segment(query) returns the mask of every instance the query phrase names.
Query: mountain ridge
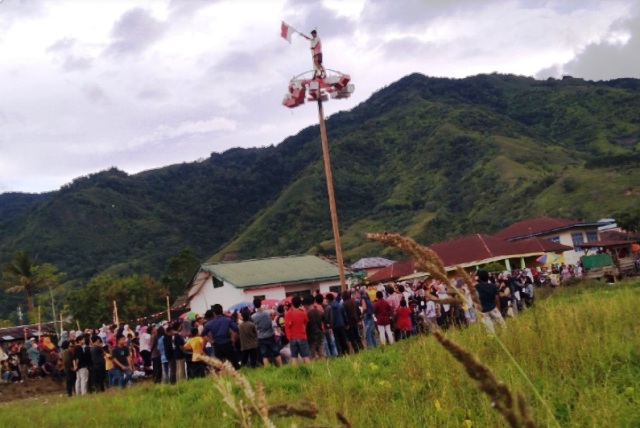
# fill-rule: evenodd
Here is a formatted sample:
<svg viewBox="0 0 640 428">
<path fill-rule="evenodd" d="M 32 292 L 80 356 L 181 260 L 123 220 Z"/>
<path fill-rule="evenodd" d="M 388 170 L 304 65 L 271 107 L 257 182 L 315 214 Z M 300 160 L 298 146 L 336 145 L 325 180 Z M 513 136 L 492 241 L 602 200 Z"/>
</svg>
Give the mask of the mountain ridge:
<svg viewBox="0 0 640 428">
<path fill-rule="evenodd" d="M 393 251 L 365 241 L 366 231 L 397 231 L 427 243 L 471 232 L 491 232 L 518 219 L 544 214 L 585 218 L 605 217 L 639 200 L 640 175 L 637 171 L 640 142 L 640 79 L 593 82 L 570 78 L 540 81 L 528 77 L 494 74 L 457 79 L 427 77 L 415 72 L 375 92 L 370 98 L 348 111 L 337 113 L 326 119 L 338 208 L 346 260 L 368 255 L 394 255 Z M 159 276 L 165 261 L 185 247 L 192 248 L 203 261 L 309 253 L 333 254 L 333 248 L 318 130 L 314 124 L 274 145 L 261 148 L 234 148 L 200 161 L 171 165 L 130 175 L 113 168 L 82 177 L 43 197 L 0 195 L 0 260 L 5 261 L 20 248 L 60 266 L 71 278 L 84 281 L 101 271 L 117 274 L 143 271 Z"/>
</svg>

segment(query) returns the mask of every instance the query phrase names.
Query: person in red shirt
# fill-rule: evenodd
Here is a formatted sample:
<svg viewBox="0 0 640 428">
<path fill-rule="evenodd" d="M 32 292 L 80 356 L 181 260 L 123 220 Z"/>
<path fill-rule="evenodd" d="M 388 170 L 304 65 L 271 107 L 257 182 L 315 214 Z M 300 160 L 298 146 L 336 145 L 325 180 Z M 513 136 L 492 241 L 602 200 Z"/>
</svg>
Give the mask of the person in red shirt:
<svg viewBox="0 0 640 428">
<path fill-rule="evenodd" d="M 374 314 L 379 334 L 381 344 L 386 346 L 387 340 L 389 344 L 394 344 L 394 336 L 391 330 L 391 318 L 393 314 L 393 310 L 389 304 L 384 298 L 382 291 L 377 291 L 376 296 L 377 300 L 373 303 L 374 309 Z"/>
<path fill-rule="evenodd" d="M 407 303 L 405 299 L 400 300 L 400 307 L 396 311 L 396 326 L 399 331 L 399 339 L 405 339 L 409 336 L 411 329 L 411 308 L 407 307 Z"/>
<path fill-rule="evenodd" d="M 308 316 L 306 311 L 301 308 L 301 298 L 295 295 L 292 300 L 293 307 L 286 312 L 284 316 L 285 326 L 285 333 L 290 344 L 291 357 L 290 364 L 297 364 L 298 356 L 302 357 L 304 363 L 310 363 L 310 350 L 306 333 L 306 326 L 308 322 Z"/>
</svg>

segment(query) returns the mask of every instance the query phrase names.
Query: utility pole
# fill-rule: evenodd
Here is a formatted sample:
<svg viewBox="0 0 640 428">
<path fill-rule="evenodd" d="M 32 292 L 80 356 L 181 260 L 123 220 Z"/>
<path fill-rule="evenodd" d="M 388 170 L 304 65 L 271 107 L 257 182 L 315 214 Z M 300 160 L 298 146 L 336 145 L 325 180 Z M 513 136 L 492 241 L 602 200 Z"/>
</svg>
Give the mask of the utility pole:
<svg viewBox="0 0 640 428">
<path fill-rule="evenodd" d="M 321 42 L 316 37 L 316 30 L 311 31 L 312 37 L 304 35 L 283 22 L 281 28 L 281 36 L 290 42 L 290 36 L 292 32 L 296 32 L 305 38 L 311 41 L 314 69 L 294 77 L 289 83 L 289 91 L 285 96 L 282 103 L 285 107 L 293 108 L 304 104 L 308 92 L 308 101 L 317 101 L 320 131 L 325 172 L 335 248 L 340 280 L 341 290 L 345 291 L 347 287 L 336 204 L 333 183 L 323 106 L 323 101 L 327 101 L 329 97 L 337 99 L 344 99 L 349 98 L 356 88 L 350 82 L 351 78 L 349 75 L 325 68 L 322 64 Z M 302 77 L 311 72 L 311 78 Z"/>
<path fill-rule="evenodd" d="M 318 110 L 322 148 L 324 163 L 329 203 L 334 238 L 334 242 L 339 272 L 340 282 L 342 292 L 347 290 L 341 243 L 338 218 L 334 192 L 329 150 L 324 117 L 322 101 L 321 96 L 318 100 Z"/>
</svg>

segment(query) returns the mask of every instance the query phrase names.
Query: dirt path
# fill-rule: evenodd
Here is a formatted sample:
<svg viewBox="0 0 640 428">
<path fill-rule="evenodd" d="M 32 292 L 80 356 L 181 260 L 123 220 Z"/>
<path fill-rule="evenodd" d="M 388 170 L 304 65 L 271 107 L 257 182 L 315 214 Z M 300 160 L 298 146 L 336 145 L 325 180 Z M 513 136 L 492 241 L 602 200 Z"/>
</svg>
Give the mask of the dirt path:
<svg viewBox="0 0 640 428">
<path fill-rule="evenodd" d="M 18 383 L 14 382 L 8 383 L 0 382 L 0 403 L 4 403 L 13 401 L 47 395 L 55 395 L 66 394 L 64 381 L 60 382 L 55 382 L 49 379 L 37 379 L 35 380 L 30 380 L 23 383 Z"/>
</svg>

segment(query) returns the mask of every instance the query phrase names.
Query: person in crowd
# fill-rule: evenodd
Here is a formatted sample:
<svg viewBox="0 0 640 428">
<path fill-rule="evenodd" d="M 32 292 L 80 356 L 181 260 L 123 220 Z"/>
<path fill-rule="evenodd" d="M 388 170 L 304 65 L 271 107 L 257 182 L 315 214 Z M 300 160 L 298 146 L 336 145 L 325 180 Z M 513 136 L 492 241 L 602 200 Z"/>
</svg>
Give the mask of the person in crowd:
<svg viewBox="0 0 640 428">
<path fill-rule="evenodd" d="M 232 331 L 235 335 L 239 332 L 238 325 L 230 317 L 223 315 L 223 307 L 219 304 L 215 304 L 212 309 L 215 317 L 210 321 L 206 323 L 201 335 L 214 344 L 214 353 L 215 357 L 223 361 L 227 360 L 237 369 L 240 367 L 238 359 L 234 349 L 234 345 L 235 337 L 232 337 Z M 208 337 L 211 332 L 212 338 Z"/>
<path fill-rule="evenodd" d="M 266 367 L 271 360 L 278 367 L 282 365 L 282 360 L 279 353 L 279 348 L 276 339 L 272 319 L 273 315 L 273 311 L 268 309 L 262 308 L 262 303 L 261 299 L 257 298 L 253 301 L 255 312 L 251 315 L 251 319 L 256 326 L 257 332 L 259 350 L 263 360 L 263 365 Z"/>
<path fill-rule="evenodd" d="M 178 382 L 186 379 L 186 355 L 184 351 L 185 340 L 181 333 L 183 328 L 183 323 L 177 320 L 174 324 L 174 333 L 172 338 L 173 344 L 173 355 L 175 363 L 175 378 L 176 382 Z"/>
<path fill-rule="evenodd" d="M 324 311 L 321 305 L 316 307 L 316 301 L 314 297 L 309 295 L 303 298 L 303 306 L 307 313 L 308 321 L 306 328 L 307 338 L 310 350 L 311 356 L 313 359 L 326 357 L 325 348 L 324 321 Z"/>
<path fill-rule="evenodd" d="M 304 363 L 309 363 L 311 355 L 306 333 L 306 326 L 308 322 L 308 317 L 306 312 L 301 307 L 301 300 L 299 296 L 295 296 L 292 300 L 292 308 L 285 313 L 285 323 L 286 327 L 285 331 L 290 344 L 291 356 L 290 364 L 297 364 L 298 357 L 301 357 Z"/>
<path fill-rule="evenodd" d="M 76 371 L 74 370 L 73 357 L 73 352 L 75 344 L 67 340 L 62 342 L 61 347 L 63 351 L 62 356 L 62 360 L 66 378 L 66 391 L 68 396 L 71 397 L 75 389 L 76 377 Z"/>
<path fill-rule="evenodd" d="M 382 291 L 377 291 L 376 296 L 376 300 L 374 303 L 374 314 L 379 334 L 380 341 L 383 346 L 387 344 L 394 344 L 394 335 L 391 329 L 391 319 L 393 315 L 393 311 L 391 306 L 387 300 L 385 299 Z"/>
<path fill-rule="evenodd" d="M 333 311 L 326 298 L 323 298 L 321 294 L 315 296 L 316 304 L 323 307 L 324 328 L 325 340 L 325 356 L 336 357 L 338 356 L 338 352 L 336 344 L 336 340 L 333 331 Z"/>
<path fill-rule="evenodd" d="M 92 365 L 90 372 L 92 377 L 91 383 L 92 387 L 95 392 L 105 392 L 106 371 L 105 352 L 103 348 L 103 343 L 101 337 L 97 335 L 91 336 L 91 345 L 90 350 Z"/>
<path fill-rule="evenodd" d="M 361 291 L 361 311 L 363 315 L 363 321 L 365 333 L 365 339 L 367 348 L 375 348 L 377 344 L 375 333 L 374 307 L 366 291 Z"/>
<path fill-rule="evenodd" d="M 73 369 L 76 373 L 76 380 L 75 389 L 76 395 L 86 395 L 89 389 L 89 379 L 90 375 L 89 371 L 92 364 L 89 344 L 85 343 L 89 340 L 88 335 L 79 334 L 76 338 L 76 345 L 73 352 Z"/>
<path fill-rule="evenodd" d="M 185 353 L 191 351 L 187 356 L 187 378 L 190 379 L 204 377 L 206 373 L 206 365 L 202 358 L 205 356 L 204 351 L 204 341 L 199 331 L 198 327 L 193 327 L 191 330 L 191 337 L 186 342 L 184 346 Z"/>
<path fill-rule="evenodd" d="M 400 340 L 408 338 L 410 334 L 411 328 L 411 309 L 407 306 L 407 302 L 403 297 L 400 301 L 400 305 L 396 312 L 396 327 L 399 332 L 399 338 Z"/>
<path fill-rule="evenodd" d="M 158 329 L 157 325 L 152 325 L 150 328 L 150 340 L 151 346 L 150 351 L 152 374 L 152 378 L 154 383 L 160 383 L 162 380 L 162 364 L 161 359 L 160 352 L 158 348 L 158 338 L 161 337 L 158 333 Z"/>
<path fill-rule="evenodd" d="M 256 368 L 258 364 L 258 332 L 255 324 L 251 319 L 251 314 L 248 308 L 242 310 L 241 315 L 243 322 L 238 326 L 241 354 L 241 367 L 247 367 Z"/>
<path fill-rule="evenodd" d="M 168 382 L 171 384 L 176 384 L 176 362 L 174 354 L 174 341 L 175 329 L 173 325 L 169 324 L 165 330 L 165 334 L 163 340 L 164 352 L 167 363 Z"/>
<path fill-rule="evenodd" d="M 111 355 L 115 373 L 115 380 L 122 389 L 131 381 L 133 373 L 133 366 L 132 359 L 129 347 L 127 345 L 127 338 L 122 334 L 116 336 L 117 346 L 113 348 Z"/>
<path fill-rule="evenodd" d="M 346 322 L 347 322 L 346 332 L 354 353 L 358 353 L 363 347 L 361 339 L 359 335 L 359 330 L 358 326 L 360 321 L 360 313 L 357 302 L 352 297 L 350 291 L 344 291 L 342 295 L 344 310 L 347 316 Z"/>
<path fill-rule="evenodd" d="M 161 378 L 163 383 L 169 383 L 169 361 L 166 354 L 165 349 L 165 343 L 166 331 L 164 326 L 159 326 L 157 334 L 158 334 L 157 345 L 158 353 L 160 354 L 161 366 L 161 372 L 162 370 Z"/>
<path fill-rule="evenodd" d="M 478 282 L 475 287 L 479 298 L 485 323 L 489 332 L 493 334 L 495 331 L 493 323 L 494 321 L 503 327 L 506 327 L 504 320 L 497 306 L 499 295 L 499 288 L 494 284 L 489 282 L 489 276 L 487 272 L 481 269 L 478 273 Z"/>
<path fill-rule="evenodd" d="M 151 354 L 152 338 L 150 328 L 146 325 L 142 325 L 140 329 L 138 340 L 139 340 L 140 354 L 143 361 L 143 367 L 145 372 L 150 372 L 152 367 L 152 359 Z"/>
<path fill-rule="evenodd" d="M 342 302 L 334 298 L 333 294 L 329 293 L 326 297 L 328 304 L 332 310 L 332 315 L 333 323 L 332 328 L 335 339 L 337 351 L 339 355 L 347 355 L 349 352 L 349 347 L 345 328 L 346 326 L 346 319 L 347 317 Z"/>
</svg>

